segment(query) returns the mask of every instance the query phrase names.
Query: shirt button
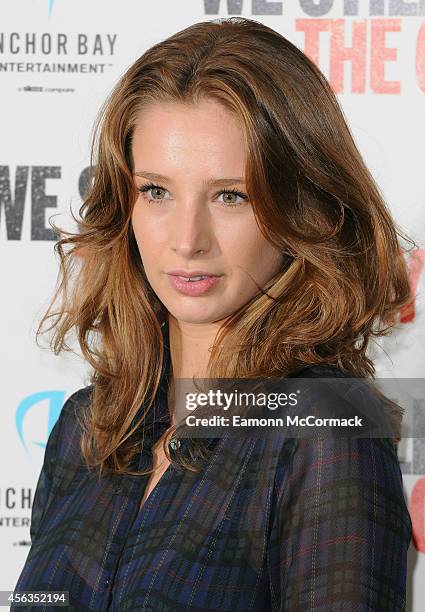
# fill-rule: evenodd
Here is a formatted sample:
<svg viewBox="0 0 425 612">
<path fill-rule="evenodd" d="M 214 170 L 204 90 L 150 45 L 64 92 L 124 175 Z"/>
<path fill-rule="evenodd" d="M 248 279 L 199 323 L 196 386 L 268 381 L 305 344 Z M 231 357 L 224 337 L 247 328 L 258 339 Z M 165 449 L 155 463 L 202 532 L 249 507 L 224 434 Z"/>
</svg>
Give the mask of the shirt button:
<svg viewBox="0 0 425 612">
<path fill-rule="evenodd" d="M 181 444 L 179 439 L 173 439 L 169 442 L 169 446 L 174 450 L 175 450 L 180 447 Z"/>
<path fill-rule="evenodd" d="M 107 577 L 104 581 L 104 585 L 106 588 L 109 584 L 110 583 L 110 579 L 108 578 Z"/>
</svg>

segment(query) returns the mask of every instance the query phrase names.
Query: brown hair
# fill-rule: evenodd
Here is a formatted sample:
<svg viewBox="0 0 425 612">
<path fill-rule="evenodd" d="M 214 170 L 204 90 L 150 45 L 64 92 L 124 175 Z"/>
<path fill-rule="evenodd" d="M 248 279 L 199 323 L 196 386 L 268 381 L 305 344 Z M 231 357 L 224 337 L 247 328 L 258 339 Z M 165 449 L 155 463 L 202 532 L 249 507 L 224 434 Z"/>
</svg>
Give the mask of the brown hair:
<svg viewBox="0 0 425 612">
<path fill-rule="evenodd" d="M 359 153 L 334 92 L 320 70 L 303 52 L 272 28 L 244 17 L 196 23 L 148 49 L 126 72 L 104 104 L 95 126 L 91 162 L 91 184 L 81 207 L 78 233 L 59 231 L 65 236 L 54 245 L 61 258 L 57 291 L 37 330 L 37 337 L 45 321 L 53 316 L 51 346 L 55 353 L 70 349 L 66 336 L 75 329 L 81 350 L 92 369 L 93 395 L 81 447 L 87 465 L 134 474 L 128 467 L 138 448 L 130 440 L 148 412 L 160 381 L 164 347 L 160 325 L 168 314 L 147 281 L 131 225 L 131 211 L 136 198 L 131 151 L 132 134 L 142 105 L 156 101 L 194 104 L 206 97 L 220 102 L 242 121 L 247 142 L 246 187 L 260 230 L 283 254 L 282 270 L 220 328 L 209 360 L 210 378 L 241 378 L 285 376 L 309 364 L 333 364 L 357 377 L 374 377 L 375 367 L 366 352 L 371 337 L 385 335 L 396 323 L 400 309 L 411 301 L 407 268 L 398 237 L 404 236 L 396 226 L 378 188 Z M 144 401 L 147 407 L 142 419 L 130 430 L 132 420 Z M 63 299 L 58 310 L 51 312 L 59 295 Z"/>
</svg>

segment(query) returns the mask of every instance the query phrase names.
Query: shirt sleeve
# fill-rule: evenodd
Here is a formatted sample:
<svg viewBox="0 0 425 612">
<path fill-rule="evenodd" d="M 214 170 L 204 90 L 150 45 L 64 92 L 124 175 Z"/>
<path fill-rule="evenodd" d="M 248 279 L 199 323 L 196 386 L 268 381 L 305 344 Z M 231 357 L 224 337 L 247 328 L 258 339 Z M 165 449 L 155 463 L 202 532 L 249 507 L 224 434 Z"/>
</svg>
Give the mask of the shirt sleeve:
<svg viewBox="0 0 425 612">
<path fill-rule="evenodd" d="M 51 489 L 53 477 L 54 467 L 56 462 L 57 442 L 59 434 L 61 415 L 60 415 L 51 431 L 46 445 L 43 463 L 38 479 L 32 505 L 30 532 L 31 543 L 34 543 L 47 503 Z"/>
<path fill-rule="evenodd" d="M 405 609 L 407 553 L 412 533 L 412 524 L 403 493 L 402 476 L 394 443 L 388 438 L 364 438 L 328 436 L 292 440 L 291 452 L 287 452 L 281 484 L 277 486 L 277 502 L 273 511 L 267 559 L 272 610 L 296 612 L 303 610 L 328 612 L 337 610 L 394 612 Z"/>
</svg>

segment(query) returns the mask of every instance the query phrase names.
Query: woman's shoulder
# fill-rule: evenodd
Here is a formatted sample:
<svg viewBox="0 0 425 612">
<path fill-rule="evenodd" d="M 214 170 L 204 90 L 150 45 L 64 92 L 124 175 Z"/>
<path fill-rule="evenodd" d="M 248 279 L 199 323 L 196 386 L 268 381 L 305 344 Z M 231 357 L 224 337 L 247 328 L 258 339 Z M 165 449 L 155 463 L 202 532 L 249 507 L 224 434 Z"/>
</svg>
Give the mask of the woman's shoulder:
<svg viewBox="0 0 425 612">
<path fill-rule="evenodd" d="M 71 431 L 75 431 L 81 426 L 83 413 L 90 405 L 93 389 L 93 385 L 89 385 L 78 389 L 71 394 L 65 402 L 61 410 L 59 418 L 61 431 L 67 430 L 67 438 L 69 438 Z"/>
<path fill-rule="evenodd" d="M 91 384 L 84 387 L 78 389 L 71 394 L 65 402 L 63 406 L 61 411 L 61 415 L 66 416 L 76 416 L 76 413 L 80 411 L 85 407 L 89 406 L 91 401 L 94 386 L 95 385 Z"/>
<path fill-rule="evenodd" d="M 83 412 L 90 404 L 93 389 L 93 385 L 89 385 L 78 389 L 71 394 L 65 402 L 54 426 L 49 435 L 45 452 L 45 463 L 55 465 L 59 462 L 72 463 L 80 457 L 80 443 L 83 425 L 82 418 Z M 57 466 L 56 469 L 51 471 L 57 471 Z"/>
<path fill-rule="evenodd" d="M 294 429 L 294 437 L 281 435 L 279 464 L 281 471 L 280 487 L 288 486 L 287 477 L 292 482 L 301 482 L 289 474 L 302 474 L 305 482 L 311 484 L 317 476 L 317 469 L 322 469 L 321 478 L 327 473 L 329 480 L 342 474 L 357 469 L 359 476 L 367 474 L 371 465 L 377 465 L 376 478 L 386 481 L 388 473 L 401 485 L 401 472 L 398 459 L 397 446 L 391 434 L 393 430 L 380 396 L 375 395 L 367 380 L 357 378 L 352 374 L 332 364 L 306 365 L 295 372 L 290 378 L 302 379 L 341 379 L 322 383 L 318 380 L 305 387 L 314 392 L 314 403 L 307 402 L 307 410 L 301 405 L 296 412 L 303 416 L 307 416 L 309 407 L 314 406 L 313 414 L 334 419 L 335 423 L 324 426 L 320 423 L 315 429 L 298 427 Z M 356 417 L 373 417 L 371 423 L 376 425 L 375 429 L 371 427 L 358 435 L 353 428 L 344 427 L 344 417 Z M 304 391 L 301 381 L 296 383 Z"/>
</svg>

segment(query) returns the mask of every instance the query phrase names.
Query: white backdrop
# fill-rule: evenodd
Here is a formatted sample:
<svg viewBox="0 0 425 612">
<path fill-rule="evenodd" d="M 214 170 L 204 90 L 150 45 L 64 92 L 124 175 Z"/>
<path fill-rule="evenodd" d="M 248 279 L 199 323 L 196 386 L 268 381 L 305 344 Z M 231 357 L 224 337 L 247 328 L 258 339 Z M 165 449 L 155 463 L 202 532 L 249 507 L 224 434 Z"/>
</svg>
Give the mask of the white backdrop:
<svg viewBox="0 0 425 612">
<path fill-rule="evenodd" d="M 28 552 L 31 503 L 48 436 L 68 395 L 88 382 L 86 365 L 74 354 L 56 357 L 34 345 L 35 325 L 53 292 L 58 268 L 47 218 L 54 213 L 60 226 L 73 227 L 68 206 L 76 212 L 81 203 L 79 180 L 88 163 L 90 130 L 99 107 L 124 70 L 151 45 L 195 22 L 238 14 L 261 21 L 286 36 L 313 58 L 333 85 L 360 150 L 386 198 L 395 219 L 421 246 L 408 256 L 412 287 L 416 293 L 415 307 L 403 312 L 395 333 L 371 348 L 378 376 L 423 377 L 425 369 L 424 273 L 425 251 L 424 176 L 425 106 L 425 0 L 287 0 L 282 2 L 263 0 L 18 0 L 3 0 L 0 6 L 0 67 L 1 101 L 0 124 L 0 249 L 2 298 L 0 304 L 2 394 L 0 504 L 1 590 L 13 589 Z M 400 449 L 406 494 L 414 525 L 415 540 L 410 549 L 408 610 L 425 610 L 425 452 L 423 440 L 403 439 Z"/>
</svg>

